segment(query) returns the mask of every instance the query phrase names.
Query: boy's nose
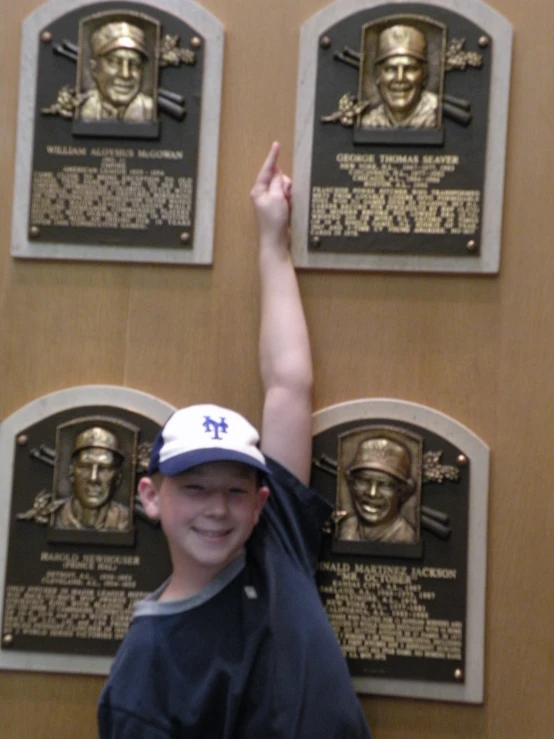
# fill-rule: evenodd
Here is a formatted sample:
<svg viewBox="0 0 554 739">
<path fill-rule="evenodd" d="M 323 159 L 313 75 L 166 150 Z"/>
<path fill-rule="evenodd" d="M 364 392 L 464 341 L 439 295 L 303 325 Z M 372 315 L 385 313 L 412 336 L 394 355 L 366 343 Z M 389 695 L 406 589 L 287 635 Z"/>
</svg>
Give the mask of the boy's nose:
<svg viewBox="0 0 554 739">
<path fill-rule="evenodd" d="M 207 503 L 207 511 L 209 515 L 220 516 L 226 515 L 228 511 L 228 497 L 226 492 L 222 490 L 214 490 L 209 495 Z"/>
</svg>

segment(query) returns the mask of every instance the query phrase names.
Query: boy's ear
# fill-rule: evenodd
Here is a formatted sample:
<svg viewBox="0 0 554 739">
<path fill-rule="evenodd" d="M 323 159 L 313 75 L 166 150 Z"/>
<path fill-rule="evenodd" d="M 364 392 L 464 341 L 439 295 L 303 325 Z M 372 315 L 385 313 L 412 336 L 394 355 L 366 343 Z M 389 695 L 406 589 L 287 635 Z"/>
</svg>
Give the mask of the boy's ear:
<svg viewBox="0 0 554 739">
<path fill-rule="evenodd" d="M 270 492 L 270 488 L 264 485 L 258 488 L 258 504 L 256 514 L 256 523 L 257 523 L 262 510 L 269 496 Z"/>
<path fill-rule="evenodd" d="M 148 477 L 143 477 L 139 480 L 138 487 L 138 493 L 143 507 L 148 517 L 155 520 L 159 519 L 159 492 L 152 478 Z"/>
</svg>

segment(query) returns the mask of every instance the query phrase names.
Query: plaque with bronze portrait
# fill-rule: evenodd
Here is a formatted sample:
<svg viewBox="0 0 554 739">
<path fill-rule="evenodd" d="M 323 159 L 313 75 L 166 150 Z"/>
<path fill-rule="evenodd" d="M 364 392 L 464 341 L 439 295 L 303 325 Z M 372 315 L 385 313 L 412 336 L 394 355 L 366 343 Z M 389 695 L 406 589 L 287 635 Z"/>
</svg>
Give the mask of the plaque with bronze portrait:
<svg viewBox="0 0 554 739">
<path fill-rule="evenodd" d="M 507 97 L 506 80 L 509 76 L 510 30 L 505 22 L 491 23 L 494 13 L 482 2 L 463 9 L 451 0 L 408 4 L 348 3 L 338 1 L 306 23 L 301 40 L 294 178 L 301 204 L 293 218 L 293 248 L 297 265 L 355 269 L 406 269 L 437 271 L 495 271 L 498 265 L 503 168 Z"/>
<path fill-rule="evenodd" d="M 93 405 L 80 405 L 46 414 L 34 420 L 27 415 L 27 422 L 8 439 L 3 439 L 3 455 L 12 454 L 10 489 L 5 491 L 6 531 L 5 583 L 2 606 L 2 648 L 9 658 L 18 653 L 38 652 L 47 654 L 113 656 L 129 625 L 134 602 L 157 588 L 170 573 L 167 548 L 159 526 L 146 517 L 136 493 L 138 480 L 145 474 L 152 444 L 161 424 L 147 414 L 107 402 Z"/>
<path fill-rule="evenodd" d="M 325 531 L 318 569 L 318 587 L 328 615 L 360 691 L 480 702 L 482 675 L 476 668 L 483 656 L 477 647 L 483 626 L 481 606 L 472 601 L 483 582 L 486 559 L 483 555 L 484 543 L 474 535 L 486 516 L 486 495 L 487 451 L 483 444 L 453 421 L 424 407 L 398 401 L 365 401 L 341 404 L 316 414 L 312 483 L 335 507 Z"/>
<path fill-rule="evenodd" d="M 25 20 L 23 39 L 25 62 L 21 74 L 16 183 L 12 253 L 16 256 L 141 261 L 210 262 L 219 118 L 219 102 L 223 32 L 215 19 L 192 3 L 171 0 L 153 6 L 141 3 L 88 3 L 78 0 L 68 12 L 66 4 L 54 1 Z M 28 57 L 36 57 L 36 70 L 29 67 Z M 21 138 L 33 143 L 28 154 Z"/>
</svg>

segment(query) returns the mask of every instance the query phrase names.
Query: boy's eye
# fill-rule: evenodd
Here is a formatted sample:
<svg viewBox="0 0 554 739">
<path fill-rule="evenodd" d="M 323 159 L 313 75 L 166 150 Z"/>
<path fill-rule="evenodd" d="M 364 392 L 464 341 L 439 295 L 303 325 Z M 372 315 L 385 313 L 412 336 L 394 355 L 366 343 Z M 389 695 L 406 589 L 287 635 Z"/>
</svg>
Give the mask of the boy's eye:
<svg viewBox="0 0 554 739">
<path fill-rule="evenodd" d="M 190 484 L 185 484 L 187 485 L 183 485 L 182 489 L 186 492 L 194 494 L 203 492 L 204 488 L 200 485 Z"/>
<path fill-rule="evenodd" d="M 248 491 L 246 489 L 239 487 L 233 487 L 229 489 L 230 493 L 235 494 L 244 494 Z"/>
</svg>

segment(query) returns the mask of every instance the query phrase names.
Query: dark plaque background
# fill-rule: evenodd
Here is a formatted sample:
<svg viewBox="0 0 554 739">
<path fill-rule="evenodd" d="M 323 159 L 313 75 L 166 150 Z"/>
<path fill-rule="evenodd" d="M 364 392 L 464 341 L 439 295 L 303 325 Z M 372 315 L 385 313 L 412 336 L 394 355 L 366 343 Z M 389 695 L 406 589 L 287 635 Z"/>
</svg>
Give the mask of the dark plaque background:
<svg viewBox="0 0 554 739">
<path fill-rule="evenodd" d="M 14 465 L 2 624 L 3 649 L 113 656 L 128 627 L 134 601 L 155 590 L 170 575 L 170 560 L 162 530 L 134 513 L 134 543 L 117 544 L 118 533 L 99 533 L 97 543 L 90 543 L 92 532 L 69 531 L 73 534 L 83 533 L 83 542 L 57 543 L 49 540 L 49 527 L 30 520 L 18 520 L 17 515 L 31 509 L 37 493 L 43 490 L 52 492 L 54 468 L 30 455 L 42 445 L 55 449 L 57 424 L 86 416 L 110 416 L 140 427 L 138 443 L 152 443 L 159 428 L 158 424 L 136 413 L 108 406 L 85 406 L 58 413 L 20 431 L 18 438 L 24 435 L 29 438 L 24 445 L 14 442 Z M 10 633 L 14 639 L 6 646 L 5 635 Z M 111 536 L 110 544 L 104 543 Z"/>
<path fill-rule="evenodd" d="M 116 137 L 73 134 L 73 122 L 56 115 L 43 115 L 40 110 L 55 103 L 59 90 L 66 85 L 76 87 L 77 64 L 53 52 L 54 46 L 66 41 L 78 45 L 79 20 L 99 11 L 141 12 L 161 22 L 161 37 L 170 34 L 180 36 L 180 48 L 189 49 L 192 37 L 202 38 L 196 31 L 177 17 L 151 6 L 139 3 L 122 5 L 110 2 L 90 5 L 66 14 L 42 30 L 52 33 L 52 42 L 43 44 L 38 36 L 39 51 L 37 77 L 31 201 L 29 219 L 30 238 L 37 242 L 80 244 L 191 248 L 193 243 L 203 64 L 204 45 L 194 49 L 197 59 L 194 65 L 160 67 L 158 86 L 185 97 L 186 116 L 180 121 L 159 109 L 160 134 L 158 139 Z M 184 231 L 189 235 L 184 243 L 180 238 Z M 121 130 L 133 125 L 120 122 Z"/>
<path fill-rule="evenodd" d="M 480 28 L 462 16 L 437 6 L 413 4 L 384 5 L 357 13 L 326 29 L 321 38 L 328 36 L 331 41 L 330 47 L 319 46 L 318 57 L 311 178 L 310 219 L 308 251 L 346 253 L 474 256 L 479 254 L 483 197 L 492 41 L 483 49 L 477 43 L 484 34 Z M 416 131 L 408 130 L 405 143 L 374 144 L 354 143 L 366 133 L 357 126 L 348 128 L 338 123 L 322 123 L 321 118 L 337 111 L 339 99 L 346 93 L 358 95 L 358 70 L 333 58 L 335 53 L 342 53 L 344 47 L 360 52 L 363 25 L 387 16 L 403 13 L 431 17 L 447 26 L 447 50 L 453 38 L 466 40 L 465 50 L 478 52 L 483 58 L 482 67 L 444 72 L 444 94 L 471 102 L 472 119 L 467 128 L 443 115 L 444 145 L 410 144 L 407 138 Z M 424 233 L 421 224 L 434 217 L 433 191 L 440 193 L 443 203 L 447 191 L 473 191 L 465 206 L 452 205 L 444 207 L 457 209 L 453 226 L 430 225 Z M 369 186 L 354 181 L 346 169 L 341 169 L 336 157 L 351 154 L 366 156 L 365 164 L 345 161 L 343 167 L 373 166 L 377 184 Z M 424 162 L 424 157 L 458 156 L 456 164 L 430 159 Z M 392 155 L 417 158 L 411 161 L 383 159 Z M 352 198 L 353 190 L 366 187 L 361 199 Z M 415 203 L 408 206 L 405 199 L 413 195 Z M 407 196 L 399 197 L 399 188 L 407 189 Z M 468 240 L 475 241 L 475 248 L 468 250 Z M 430 179 L 439 175 L 439 183 Z M 374 159 L 370 164 L 367 158 L 372 155 Z M 416 214 L 421 226 L 416 226 Z"/>
<path fill-rule="evenodd" d="M 468 514 L 469 506 L 469 466 L 458 466 L 460 472 L 459 481 L 427 482 L 422 485 L 422 505 L 448 514 L 451 531 L 449 539 L 441 539 L 423 527 L 421 531 L 422 555 L 419 559 L 391 556 L 391 549 L 403 545 L 382 544 L 383 556 L 376 555 L 377 543 L 371 543 L 371 554 L 339 554 L 332 550 L 333 536 L 325 534 L 318 570 L 318 585 L 322 599 L 347 659 L 352 676 L 463 683 L 466 634 Z M 423 452 L 442 451 L 441 464 L 457 465 L 456 459 L 462 452 L 443 438 L 423 428 L 407 423 L 382 419 L 373 419 L 342 424 L 314 436 L 313 457 L 316 461 L 322 454 L 337 459 L 337 436 L 347 431 L 370 425 L 386 425 L 413 431 L 424 438 Z M 336 477 L 314 466 L 310 483 L 334 504 L 336 499 Z"/>
</svg>

